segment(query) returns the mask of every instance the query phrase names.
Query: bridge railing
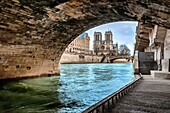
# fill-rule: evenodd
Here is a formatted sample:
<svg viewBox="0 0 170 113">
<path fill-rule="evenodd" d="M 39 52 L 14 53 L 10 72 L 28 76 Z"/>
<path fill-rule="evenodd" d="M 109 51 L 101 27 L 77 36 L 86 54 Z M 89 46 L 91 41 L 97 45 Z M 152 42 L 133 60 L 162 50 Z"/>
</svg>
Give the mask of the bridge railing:
<svg viewBox="0 0 170 113">
<path fill-rule="evenodd" d="M 114 107 L 114 103 L 115 105 L 117 101 L 118 102 L 121 98 L 125 96 L 125 93 L 126 95 L 129 91 L 130 90 L 136 86 L 138 82 L 138 81 L 142 79 L 142 77 L 140 74 L 139 78 L 136 79 L 123 87 L 114 93 L 108 96 L 102 100 L 95 104 L 90 107 L 81 113 L 108 113 L 108 111 L 109 109 Z"/>
</svg>

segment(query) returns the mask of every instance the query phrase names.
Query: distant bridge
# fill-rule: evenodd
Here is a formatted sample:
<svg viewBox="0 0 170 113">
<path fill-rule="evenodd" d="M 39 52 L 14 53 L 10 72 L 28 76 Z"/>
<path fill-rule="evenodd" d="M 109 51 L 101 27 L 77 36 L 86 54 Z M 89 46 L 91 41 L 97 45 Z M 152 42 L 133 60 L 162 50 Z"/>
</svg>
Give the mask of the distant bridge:
<svg viewBox="0 0 170 113">
<path fill-rule="evenodd" d="M 113 62 L 114 60 L 121 59 L 125 59 L 129 62 L 131 60 L 133 60 L 133 56 L 109 56 L 108 58 L 110 62 Z"/>
</svg>

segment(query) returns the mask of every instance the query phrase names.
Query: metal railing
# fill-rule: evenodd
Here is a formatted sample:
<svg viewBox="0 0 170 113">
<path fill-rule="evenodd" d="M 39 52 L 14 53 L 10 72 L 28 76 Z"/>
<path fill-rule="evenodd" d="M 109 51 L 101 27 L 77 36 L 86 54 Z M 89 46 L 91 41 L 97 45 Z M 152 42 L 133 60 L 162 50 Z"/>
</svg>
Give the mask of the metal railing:
<svg viewBox="0 0 170 113">
<path fill-rule="evenodd" d="M 108 96 L 102 100 L 95 104 L 90 107 L 81 113 L 107 113 L 109 109 L 114 107 L 114 104 L 120 100 L 121 98 L 125 96 L 125 93 L 126 95 L 129 91 L 130 90 L 135 86 L 136 86 L 137 82 L 141 79 L 142 79 L 141 73 L 138 79 L 136 79 L 123 87 L 114 93 Z"/>
</svg>

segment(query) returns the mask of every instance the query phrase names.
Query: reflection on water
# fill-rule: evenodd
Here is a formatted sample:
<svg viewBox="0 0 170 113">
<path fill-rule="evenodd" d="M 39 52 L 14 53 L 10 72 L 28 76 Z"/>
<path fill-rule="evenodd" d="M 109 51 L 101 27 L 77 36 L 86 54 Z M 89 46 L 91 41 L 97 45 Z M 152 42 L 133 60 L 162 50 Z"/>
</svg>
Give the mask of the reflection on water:
<svg viewBox="0 0 170 113">
<path fill-rule="evenodd" d="M 0 90 L 0 113 L 33 113 L 45 111 L 49 112 L 56 111 L 57 108 L 56 105 L 58 106 L 62 106 L 58 99 L 58 92 L 56 92 L 56 91 L 58 87 L 58 80 L 55 78 L 57 77 L 42 77 L 44 78 L 29 79 L 25 80 L 15 81 L 7 83 L 1 83 Z"/>
<path fill-rule="evenodd" d="M 39 78 L 22 80 L 5 83 L 1 83 L 0 90 L 0 113 L 58 113 L 79 113 L 108 95 L 114 92 L 134 79 L 133 72 L 132 64 L 61 64 L 61 75 L 53 77 L 43 77 Z"/>
</svg>

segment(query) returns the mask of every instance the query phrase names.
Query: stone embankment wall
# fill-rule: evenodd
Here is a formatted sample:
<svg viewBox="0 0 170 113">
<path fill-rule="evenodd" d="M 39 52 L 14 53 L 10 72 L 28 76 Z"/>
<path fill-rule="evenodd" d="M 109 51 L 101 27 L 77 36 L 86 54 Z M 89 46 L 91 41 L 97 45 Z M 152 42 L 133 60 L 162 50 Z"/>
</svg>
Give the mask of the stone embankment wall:
<svg viewBox="0 0 170 113">
<path fill-rule="evenodd" d="M 84 55 L 72 53 L 69 53 L 65 52 L 62 56 L 60 60 L 60 63 L 100 63 L 100 62 L 103 57 L 103 56 L 89 55 Z"/>
<path fill-rule="evenodd" d="M 1 47 L 0 54 L 0 79 L 13 78 L 28 77 L 32 77 L 50 75 L 58 73 L 57 70 L 59 71 L 60 70 L 59 67 L 57 60 L 57 54 L 50 54 L 52 53 L 47 51 L 50 49 L 40 47 L 42 46 L 36 45 L 25 46 L 21 45 L 13 45 L 9 46 L 1 45 L 0 43 L 0 49 Z M 53 50 L 54 53 L 58 51 L 54 50 Z M 59 62 L 59 57 L 58 60 Z"/>
</svg>

